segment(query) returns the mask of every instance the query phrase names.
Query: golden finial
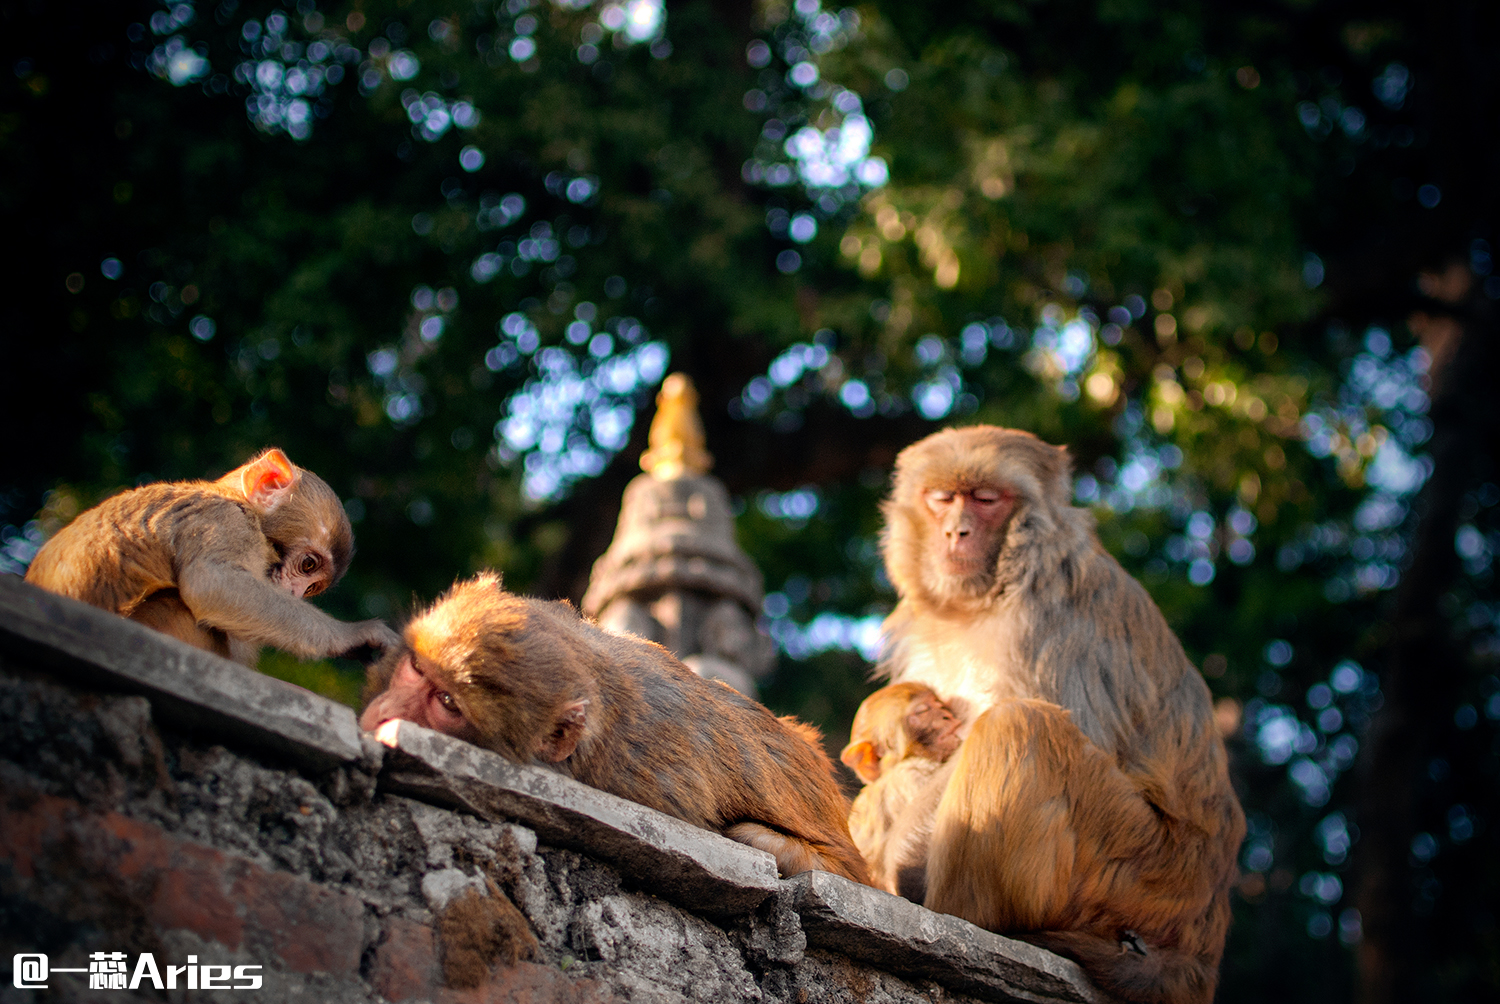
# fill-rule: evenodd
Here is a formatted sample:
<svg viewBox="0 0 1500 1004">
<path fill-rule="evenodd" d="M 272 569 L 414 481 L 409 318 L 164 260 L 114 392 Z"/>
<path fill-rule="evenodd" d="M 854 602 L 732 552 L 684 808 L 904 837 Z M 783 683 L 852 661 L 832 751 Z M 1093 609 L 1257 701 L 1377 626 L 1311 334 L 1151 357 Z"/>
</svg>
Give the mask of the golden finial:
<svg viewBox="0 0 1500 1004">
<path fill-rule="evenodd" d="M 706 473 L 713 465 L 713 456 L 705 449 L 705 434 L 698 410 L 698 395 L 690 378 L 682 373 L 673 373 L 664 380 L 656 399 L 657 410 L 650 427 L 648 438 L 649 447 L 640 458 L 641 468 L 659 480 L 671 480 L 688 474 L 697 475 Z"/>
</svg>

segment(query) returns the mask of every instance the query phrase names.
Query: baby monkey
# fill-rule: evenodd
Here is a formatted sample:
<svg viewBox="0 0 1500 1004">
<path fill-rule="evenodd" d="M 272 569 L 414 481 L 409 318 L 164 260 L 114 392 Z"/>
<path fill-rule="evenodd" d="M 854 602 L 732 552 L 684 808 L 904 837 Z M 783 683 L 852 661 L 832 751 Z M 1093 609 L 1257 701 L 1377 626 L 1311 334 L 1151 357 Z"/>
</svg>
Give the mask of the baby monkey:
<svg viewBox="0 0 1500 1004">
<path fill-rule="evenodd" d="M 888 685 L 868 696 L 856 713 L 849 742 L 840 757 L 866 785 L 854 801 L 849 818 L 851 836 L 870 868 L 872 885 L 921 903 L 925 896 L 927 850 L 934 814 L 952 768 L 946 766 L 961 744 L 961 722 L 928 686 L 908 682 Z"/>
<path fill-rule="evenodd" d="M 353 553 L 353 532 L 336 493 L 316 475 L 292 464 L 281 450 L 272 448 L 215 481 L 154 483 L 116 495 L 78 516 L 40 549 L 24 578 L 39 587 L 109 610 L 216 654 L 253 667 L 262 645 L 271 645 L 305 659 L 339 655 L 364 646 L 387 648 L 399 644 L 399 637 L 380 620 L 342 623 L 303 600 L 330 588 L 345 572 Z"/>
<path fill-rule="evenodd" d="M 515 763 L 541 766 L 773 854 L 783 876 L 818 868 L 867 883 L 865 864 L 848 836 L 847 805 L 815 730 L 766 709 L 722 684 L 699 677 L 660 646 L 633 636 L 613 634 L 582 618 L 569 604 L 523 598 L 503 591 L 498 576 L 488 573 L 457 585 L 404 628 L 405 647 L 371 668 L 361 727 L 382 734 L 382 725 L 398 718 L 446 733 L 500 754 Z"/>
</svg>

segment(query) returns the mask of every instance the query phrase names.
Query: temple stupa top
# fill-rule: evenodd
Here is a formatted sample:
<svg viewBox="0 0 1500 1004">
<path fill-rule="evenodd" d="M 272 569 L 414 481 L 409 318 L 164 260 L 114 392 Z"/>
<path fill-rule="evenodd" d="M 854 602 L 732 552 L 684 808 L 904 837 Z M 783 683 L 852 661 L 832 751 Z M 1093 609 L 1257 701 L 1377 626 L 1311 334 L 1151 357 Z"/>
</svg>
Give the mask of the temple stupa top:
<svg viewBox="0 0 1500 1004">
<path fill-rule="evenodd" d="M 684 476 L 706 474 L 713 464 L 713 456 L 707 451 L 704 428 L 698 412 L 698 395 L 690 378 L 681 373 L 673 373 L 664 380 L 656 399 L 657 409 L 649 430 L 648 447 L 639 460 L 641 468 L 658 480 L 673 480 Z"/>
</svg>

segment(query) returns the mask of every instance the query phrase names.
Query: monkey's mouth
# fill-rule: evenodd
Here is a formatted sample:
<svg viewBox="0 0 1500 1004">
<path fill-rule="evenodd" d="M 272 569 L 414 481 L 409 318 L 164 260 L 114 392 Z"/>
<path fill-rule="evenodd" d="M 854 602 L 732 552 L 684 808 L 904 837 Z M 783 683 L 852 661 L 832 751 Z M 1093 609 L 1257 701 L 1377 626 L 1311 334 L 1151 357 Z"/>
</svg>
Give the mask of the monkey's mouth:
<svg viewBox="0 0 1500 1004">
<path fill-rule="evenodd" d="M 959 545 L 948 549 L 944 556 L 946 566 L 950 573 L 966 578 L 987 572 L 992 562 L 980 548 Z"/>
</svg>

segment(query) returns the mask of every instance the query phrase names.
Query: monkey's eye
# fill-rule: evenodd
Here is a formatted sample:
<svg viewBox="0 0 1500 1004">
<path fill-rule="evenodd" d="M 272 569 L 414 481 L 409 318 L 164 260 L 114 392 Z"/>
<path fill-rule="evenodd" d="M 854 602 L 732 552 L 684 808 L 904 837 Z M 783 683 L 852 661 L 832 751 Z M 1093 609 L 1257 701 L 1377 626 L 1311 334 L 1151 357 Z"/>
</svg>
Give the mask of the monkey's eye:
<svg viewBox="0 0 1500 1004">
<path fill-rule="evenodd" d="M 931 490 L 926 493 L 927 500 L 931 503 L 945 504 L 951 502 L 954 497 L 954 493 L 949 491 Z"/>
<path fill-rule="evenodd" d="M 976 501 L 986 503 L 992 503 L 1000 501 L 1002 497 L 1002 493 L 994 489 L 978 489 L 971 494 Z"/>
<path fill-rule="evenodd" d="M 320 559 L 316 555 L 308 554 L 302 558 L 297 568 L 301 574 L 308 575 L 315 573 L 321 565 Z"/>
<path fill-rule="evenodd" d="M 462 725 L 467 721 L 461 708 L 450 692 L 434 688 L 431 692 L 431 700 L 435 701 L 438 707 L 430 707 L 428 713 L 429 725 L 436 728 L 447 729 Z"/>
</svg>

